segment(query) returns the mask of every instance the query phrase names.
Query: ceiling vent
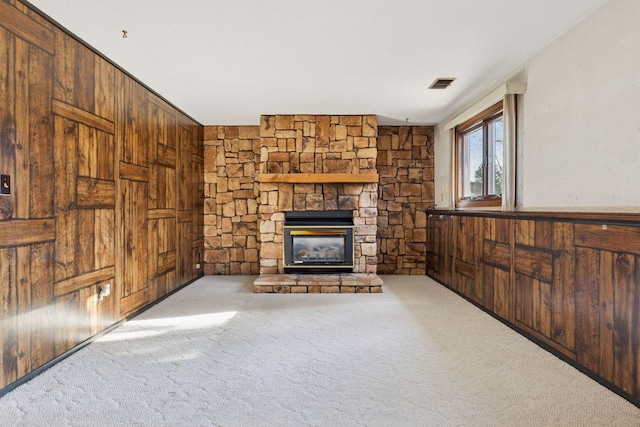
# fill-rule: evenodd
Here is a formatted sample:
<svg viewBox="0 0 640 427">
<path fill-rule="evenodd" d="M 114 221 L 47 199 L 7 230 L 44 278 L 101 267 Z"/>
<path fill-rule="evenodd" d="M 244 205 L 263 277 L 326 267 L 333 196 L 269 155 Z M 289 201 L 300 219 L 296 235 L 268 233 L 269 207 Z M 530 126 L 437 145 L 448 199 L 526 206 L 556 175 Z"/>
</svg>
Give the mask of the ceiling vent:
<svg viewBox="0 0 640 427">
<path fill-rule="evenodd" d="M 429 87 L 429 89 L 445 89 L 450 86 L 453 81 L 456 79 L 454 78 L 437 78 Z"/>
</svg>

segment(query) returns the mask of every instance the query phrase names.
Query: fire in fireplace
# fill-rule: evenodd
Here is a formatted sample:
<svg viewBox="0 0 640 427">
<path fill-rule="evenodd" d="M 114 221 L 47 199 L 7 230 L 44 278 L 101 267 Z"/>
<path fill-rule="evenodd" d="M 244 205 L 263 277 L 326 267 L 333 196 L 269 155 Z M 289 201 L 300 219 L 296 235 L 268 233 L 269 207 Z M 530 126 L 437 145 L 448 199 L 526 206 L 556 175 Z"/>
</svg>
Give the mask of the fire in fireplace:
<svg viewBox="0 0 640 427">
<path fill-rule="evenodd" d="M 344 272 L 352 271 L 354 266 L 354 256 L 353 217 L 351 211 L 307 211 L 303 212 L 286 212 L 284 228 L 284 264 L 285 272 L 313 273 Z"/>
</svg>

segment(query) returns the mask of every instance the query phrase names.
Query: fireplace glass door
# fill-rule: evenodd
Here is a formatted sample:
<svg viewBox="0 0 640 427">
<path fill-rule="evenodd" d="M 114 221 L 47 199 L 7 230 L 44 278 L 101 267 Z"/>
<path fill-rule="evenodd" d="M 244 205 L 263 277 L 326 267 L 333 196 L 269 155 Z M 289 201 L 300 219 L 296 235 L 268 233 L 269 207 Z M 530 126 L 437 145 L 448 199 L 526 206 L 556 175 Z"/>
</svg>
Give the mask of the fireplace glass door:
<svg viewBox="0 0 640 427">
<path fill-rule="evenodd" d="M 337 268 L 353 267 L 353 227 L 345 227 L 327 228 L 323 227 L 285 227 L 285 267 L 292 268 L 303 268 L 307 267 L 324 268 L 339 267 Z"/>
</svg>

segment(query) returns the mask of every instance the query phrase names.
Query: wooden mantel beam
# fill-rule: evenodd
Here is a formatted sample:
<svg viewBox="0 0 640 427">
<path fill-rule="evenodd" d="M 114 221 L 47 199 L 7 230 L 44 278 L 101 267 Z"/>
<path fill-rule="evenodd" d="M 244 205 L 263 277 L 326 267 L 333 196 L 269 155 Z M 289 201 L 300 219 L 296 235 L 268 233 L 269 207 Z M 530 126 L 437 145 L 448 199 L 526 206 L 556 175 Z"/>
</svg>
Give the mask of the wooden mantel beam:
<svg viewBox="0 0 640 427">
<path fill-rule="evenodd" d="M 325 173 L 291 173 L 289 174 L 260 174 L 258 177 L 258 181 L 264 183 L 317 183 L 321 184 L 330 183 L 378 183 L 379 177 L 377 173 L 353 174 Z"/>
</svg>

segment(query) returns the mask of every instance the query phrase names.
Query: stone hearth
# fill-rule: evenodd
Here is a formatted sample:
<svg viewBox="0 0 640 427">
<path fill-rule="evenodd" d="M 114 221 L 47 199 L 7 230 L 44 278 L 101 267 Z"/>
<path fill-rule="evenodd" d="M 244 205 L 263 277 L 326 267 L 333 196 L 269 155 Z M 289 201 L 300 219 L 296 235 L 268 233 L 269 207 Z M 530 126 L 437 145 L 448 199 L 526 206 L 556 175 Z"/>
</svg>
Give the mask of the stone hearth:
<svg viewBox="0 0 640 427">
<path fill-rule="evenodd" d="M 382 286 L 383 282 L 381 278 L 375 274 L 341 273 L 339 274 L 265 274 L 259 276 L 254 282 L 254 292 L 259 293 L 382 293 Z"/>
</svg>

